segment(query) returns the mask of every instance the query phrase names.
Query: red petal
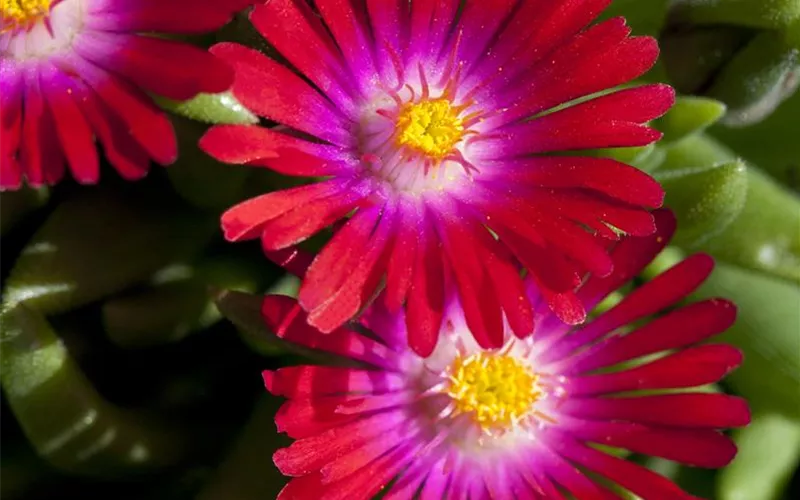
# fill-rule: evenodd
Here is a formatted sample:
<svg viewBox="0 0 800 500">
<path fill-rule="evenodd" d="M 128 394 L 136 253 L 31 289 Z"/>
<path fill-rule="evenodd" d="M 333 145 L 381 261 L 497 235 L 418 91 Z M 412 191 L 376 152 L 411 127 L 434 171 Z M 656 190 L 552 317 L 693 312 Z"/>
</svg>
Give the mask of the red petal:
<svg viewBox="0 0 800 500">
<path fill-rule="evenodd" d="M 732 302 L 719 299 L 710 299 L 683 307 L 671 312 L 628 334 L 610 337 L 569 359 L 570 367 L 568 373 L 587 372 L 601 367 L 612 366 L 623 361 L 688 345 L 699 342 L 724 331 L 732 325 L 736 318 L 736 309 Z"/>
<path fill-rule="evenodd" d="M 492 173 L 507 182 L 523 182 L 549 188 L 582 188 L 598 191 L 609 197 L 631 204 L 654 208 L 661 206 L 664 198 L 664 192 L 659 183 L 647 174 L 636 168 L 608 158 L 575 157 L 554 156 L 556 157 L 538 157 L 517 160 L 510 164 L 502 164 L 497 170 L 497 174 Z"/>
<path fill-rule="evenodd" d="M 262 316 L 278 337 L 290 342 L 307 347 L 324 351 L 367 363 L 390 370 L 394 369 L 395 353 L 382 344 L 353 331 L 345 329 L 338 329 L 329 335 L 325 335 L 308 323 L 308 316 L 302 309 L 295 299 L 286 296 L 276 295 L 267 295 L 262 305 Z"/>
<path fill-rule="evenodd" d="M 420 227 L 420 243 L 417 247 L 415 268 L 408 297 L 406 319 L 410 347 L 421 356 L 426 357 L 432 353 L 436 345 L 442 321 L 444 305 L 444 271 L 442 249 L 433 229 L 429 223 Z"/>
<path fill-rule="evenodd" d="M 444 216 L 437 217 L 437 227 L 445 252 L 451 264 L 456 281 L 459 296 L 469 330 L 480 345 L 485 349 L 498 348 L 503 345 L 504 330 L 500 304 L 496 295 L 484 292 L 493 285 L 486 269 L 474 250 L 477 244 L 471 232 L 484 231 L 482 227 L 463 227 L 468 223 L 464 218 L 454 223 L 447 222 Z"/>
<path fill-rule="evenodd" d="M 609 294 L 631 280 L 643 270 L 661 251 L 671 239 L 676 227 L 676 219 L 670 210 L 656 210 L 653 215 L 657 231 L 649 236 L 637 238 L 625 238 L 613 248 L 610 254 L 613 262 L 613 270 L 611 274 L 605 277 L 591 276 L 581 287 L 577 293 L 588 309 L 592 308 Z"/>
<path fill-rule="evenodd" d="M 749 424 L 750 414 L 746 401 L 740 398 L 723 394 L 703 393 L 679 393 L 662 395 L 624 398 L 570 398 L 563 403 L 558 410 L 564 413 L 592 420 L 621 420 L 672 427 L 720 428 L 739 427 Z"/>
<path fill-rule="evenodd" d="M 339 367 L 332 367 L 308 365 L 301 365 L 281 368 L 275 371 L 264 371 L 263 376 L 267 390 L 274 395 L 290 398 L 304 398 L 312 396 L 322 396 L 349 393 L 362 393 L 368 395 L 376 395 L 405 389 L 407 381 L 405 377 L 391 372 Z M 273 329 L 278 328 L 278 323 L 272 323 L 269 327 Z M 269 319 L 275 319 L 273 315 Z"/>
<path fill-rule="evenodd" d="M 533 66 L 535 62 L 551 54 L 553 50 L 568 41 L 592 21 L 603 10 L 610 4 L 611 0 L 574 0 L 566 2 L 554 2 L 550 0 L 526 0 L 511 17 L 493 45 L 491 51 L 478 61 L 474 72 L 483 77 L 502 78 L 502 82 L 507 84 L 513 82 L 517 76 Z M 501 75 L 495 70 L 500 66 L 504 70 Z"/>
<path fill-rule="evenodd" d="M 18 157 L 20 151 L 23 126 L 23 96 L 24 92 L 23 77 L 20 70 L 10 61 L 0 59 L 0 81 L 3 91 L 0 95 L 0 189 L 18 189 L 22 183 L 22 168 L 19 162 Z"/>
<path fill-rule="evenodd" d="M 85 184 L 95 184 L 99 179 L 99 161 L 93 133 L 85 117 L 75 100 L 76 86 L 72 84 L 71 79 L 61 74 L 51 65 L 42 72 L 42 88 L 48 105 L 54 119 L 56 132 L 73 175 L 78 182 Z"/>
<path fill-rule="evenodd" d="M 353 111 L 354 105 L 348 93 L 348 82 L 344 65 L 338 50 L 329 33 L 319 18 L 303 0 L 273 0 L 262 5 L 256 5 L 249 18 L 256 29 L 295 67 L 335 102 L 349 113 Z"/>
<path fill-rule="evenodd" d="M 96 92 L 99 97 L 125 125 L 132 136 L 158 163 L 165 165 L 174 162 L 177 156 L 177 146 L 173 127 L 165 113 L 156 108 L 148 98 L 138 89 L 114 75 L 78 57 L 71 57 L 59 62 L 59 66 L 64 72 L 78 71 L 85 82 Z"/>
<path fill-rule="evenodd" d="M 233 81 L 233 70 L 229 66 L 206 51 L 183 42 L 147 36 L 89 31 L 77 37 L 73 46 L 78 54 L 108 71 L 117 73 L 145 90 L 174 99 L 183 100 L 190 98 L 201 92 L 217 93 L 228 89 Z"/>
<path fill-rule="evenodd" d="M 346 189 L 347 184 L 338 180 L 329 180 L 280 191 L 271 192 L 243 202 L 226 211 L 221 218 L 221 222 L 225 237 L 229 241 L 239 241 L 258 237 L 263 231 L 264 224 L 298 207 L 307 207 L 309 203 L 315 200 L 329 197 Z"/>
<path fill-rule="evenodd" d="M 265 166 L 284 175 L 313 177 L 332 175 L 352 168 L 340 158 L 341 154 L 339 148 L 310 142 L 296 137 L 280 133 L 264 127 L 252 125 L 218 125 L 207 131 L 199 142 L 199 147 L 214 158 L 225 163 Z"/>
<path fill-rule="evenodd" d="M 330 288 L 330 295 L 324 298 L 324 302 L 310 309 L 309 322 L 324 332 L 333 330 L 353 318 L 372 296 L 375 292 L 374 286 L 369 278 L 375 274 L 383 276 L 385 272 L 385 264 L 382 258 L 388 243 L 392 236 L 392 230 L 395 225 L 395 215 L 392 207 L 387 205 L 381 218 L 376 227 L 371 227 L 368 243 L 361 249 L 355 249 L 358 253 L 356 260 L 350 266 L 341 262 L 337 264 L 348 271 L 343 280 Z M 307 281 L 311 276 L 311 269 L 306 277 Z"/>
<path fill-rule="evenodd" d="M 696 387 L 720 380 L 742 363 L 742 353 L 734 346 L 709 344 L 683 350 L 640 366 L 624 371 L 570 378 L 568 394 L 576 396 L 603 394 L 628 391 Z"/>
<path fill-rule="evenodd" d="M 375 42 L 371 39 L 367 16 L 364 7 L 361 3 L 356 7 L 351 0 L 317 0 L 316 6 L 342 53 L 344 61 L 349 67 L 354 78 L 350 85 L 370 85 L 361 90 L 371 90 L 371 83 L 376 71 L 372 48 Z"/>
<path fill-rule="evenodd" d="M 284 475 L 295 476 L 301 476 L 315 471 L 343 454 L 361 447 L 372 439 L 400 424 L 407 418 L 402 409 L 391 412 L 384 412 L 360 419 L 328 430 L 320 434 L 295 441 L 289 447 L 278 450 L 273 457 L 275 464 Z"/>
<path fill-rule="evenodd" d="M 90 15 L 85 17 L 86 26 L 99 31 L 138 32 L 189 33 L 202 33 L 216 30 L 228 22 L 236 12 L 251 4 L 255 0 L 228 0 L 222 1 L 172 0 L 165 2 L 161 0 L 138 0 L 134 2 L 96 2 L 89 5 Z"/>
<path fill-rule="evenodd" d="M 618 483 L 625 488 L 640 497 L 650 500 L 687 500 L 696 498 L 684 492 L 676 485 L 669 480 L 641 466 L 620 458 L 615 457 L 582 445 L 560 433 L 551 440 L 552 444 L 562 455 L 580 465 Z"/>
<path fill-rule="evenodd" d="M 726 466 L 736 455 L 736 447 L 731 439 L 715 430 L 703 429 L 678 429 L 646 426 L 627 422 L 581 421 L 568 424 L 569 431 L 577 437 L 604 445 L 626 449 L 637 453 L 664 458 L 695 467 L 718 468 Z"/>
<path fill-rule="evenodd" d="M 65 169 L 63 154 L 57 139 L 54 120 L 45 103 L 38 72 L 30 68 L 25 75 L 26 91 L 24 101 L 23 133 L 20 156 L 20 162 L 23 166 L 28 184 L 35 186 L 56 184 L 63 176 Z"/>
<path fill-rule="evenodd" d="M 399 310 L 406 298 L 407 293 L 411 285 L 417 248 L 419 244 L 419 220 L 414 209 L 407 206 L 402 200 L 399 215 L 401 218 L 394 243 L 391 256 L 388 263 L 385 298 L 385 302 L 388 308 L 393 311 Z"/>
<path fill-rule="evenodd" d="M 346 130 L 344 121 L 327 100 L 292 71 L 255 50 L 233 43 L 219 43 L 210 49 L 211 53 L 223 59 L 235 69 L 235 78 L 232 91 L 242 104 L 257 114 L 338 145 L 347 146 L 353 141 L 353 136 Z"/>
<path fill-rule="evenodd" d="M 566 337 L 546 353 L 546 360 L 560 359 L 580 347 L 595 341 L 618 328 L 654 314 L 684 298 L 698 287 L 710 273 L 713 267 L 713 260 L 707 255 L 699 254 L 687 259 L 631 293 L 620 303 L 578 331 Z"/>
<path fill-rule="evenodd" d="M 656 40 L 649 37 L 627 37 L 630 31 L 622 18 L 614 18 L 593 26 L 559 48 L 538 64 L 528 68 L 526 74 L 512 81 L 504 98 L 508 103 L 514 103 L 513 107 L 497 119 L 497 123 L 507 123 L 530 116 L 581 97 L 617 86 L 640 76 L 650 69 L 657 59 L 659 51 Z M 536 91 L 530 92 L 533 87 Z"/>
</svg>

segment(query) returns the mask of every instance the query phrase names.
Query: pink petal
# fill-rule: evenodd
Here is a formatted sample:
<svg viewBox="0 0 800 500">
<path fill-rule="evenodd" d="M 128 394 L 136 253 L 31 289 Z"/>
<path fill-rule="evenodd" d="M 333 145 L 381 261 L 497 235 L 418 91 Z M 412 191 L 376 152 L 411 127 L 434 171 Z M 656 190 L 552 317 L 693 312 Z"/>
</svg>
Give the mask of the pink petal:
<svg viewBox="0 0 800 500">
<path fill-rule="evenodd" d="M 198 1 L 194 0 L 171 0 L 167 2 L 160 0 L 138 0 L 134 2 L 116 1 L 94 2 L 88 7 L 91 14 L 85 17 L 86 26 L 98 31 L 141 32 L 189 33 L 202 33 L 216 30 L 228 22 L 234 14 L 255 1 L 253 0 Z"/>
<path fill-rule="evenodd" d="M 362 5 L 357 6 L 350 0 L 317 0 L 316 6 L 341 51 L 343 58 L 354 78 L 351 84 L 359 87 L 364 91 L 371 90 L 371 80 L 377 72 L 372 49 L 374 43 L 371 39 L 367 14 Z"/>
<path fill-rule="evenodd" d="M 22 72 L 12 62 L 5 59 L 0 59 L 0 86 L 4 90 L 0 95 L 0 189 L 18 189 L 22 183 L 22 169 L 18 157 L 21 144 L 23 125 L 23 99 L 24 89 Z"/>
</svg>

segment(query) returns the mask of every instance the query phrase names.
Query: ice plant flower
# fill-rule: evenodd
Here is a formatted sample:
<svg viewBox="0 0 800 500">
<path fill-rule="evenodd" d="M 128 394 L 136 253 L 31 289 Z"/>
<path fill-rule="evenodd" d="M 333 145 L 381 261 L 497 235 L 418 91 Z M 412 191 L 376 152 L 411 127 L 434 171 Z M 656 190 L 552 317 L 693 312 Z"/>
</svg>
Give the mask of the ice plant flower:
<svg viewBox="0 0 800 500">
<path fill-rule="evenodd" d="M 102 144 L 106 157 L 124 179 L 137 179 L 146 175 L 151 159 L 162 165 L 176 160 L 177 150 L 173 129 L 165 113 L 154 106 L 146 92 L 180 100 L 189 98 L 200 92 L 219 92 L 227 89 L 234 78 L 230 67 L 204 50 L 178 41 L 139 33 L 197 34 L 212 31 L 220 27 L 252 0 L 0 0 L 0 189 L 17 189 L 25 181 L 32 186 L 51 185 L 63 179 L 67 164 L 72 175 L 78 182 L 90 184 L 98 182 L 100 171 L 95 139 Z"/>
<path fill-rule="evenodd" d="M 287 175 L 315 178 L 309 184 L 256 197 L 230 209 L 221 219 L 225 235 L 231 242 L 261 237 L 265 252 L 282 251 L 331 225 L 337 233 L 318 255 L 301 287 L 299 301 L 314 326 L 330 333 L 365 307 L 383 285 L 388 308 L 395 311 L 407 303 L 412 348 L 424 355 L 434 349 L 443 316 L 445 278 L 454 277 L 470 329 L 482 347 L 499 347 L 503 342 L 502 313 L 521 338 L 533 331 L 533 308 L 523 292 L 520 268 L 527 270 L 558 317 L 575 325 L 586 317 L 572 291 L 585 271 L 606 276 L 612 264 L 598 238 L 617 239 L 616 229 L 635 236 L 653 233 L 653 221 L 646 209 L 661 205 L 663 192 L 655 181 L 636 169 L 613 160 L 550 153 L 608 147 L 643 146 L 657 140 L 661 134 L 643 124 L 669 109 L 675 97 L 668 86 L 655 84 L 628 89 L 579 103 L 575 102 L 642 75 L 658 57 L 656 40 L 632 36 L 621 17 L 587 27 L 611 0 L 413 0 L 319 1 L 273 0 L 253 9 L 251 22 L 289 65 L 237 44 L 222 43 L 211 50 L 237 68 L 232 93 L 252 111 L 282 126 L 216 126 L 201 141 L 201 148 L 221 161 L 269 168 Z"/>
<path fill-rule="evenodd" d="M 610 482 L 648 500 L 677 500 L 693 497 L 664 477 L 595 446 L 604 445 L 711 469 L 726 465 L 736 454 L 735 444 L 720 430 L 749 423 L 748 404 L 738 397 L 693 388 L 718 381 L 742 362 L 740 351 L 729 345 L 703 342 L 733 324 L 736 307 L 723 299 L 706 300 L 677 308 L 641 326 L 628 326 L 676 304 L 704 280 L 714 266 L 711 257 L 696 254 L 634 291 L 616 306 L 581 327 L 570 327 L 551 313 L 538 322 L 534 335 L 521 340 L 506 330 L 502 349 L 485 349 L 475 342 L 456 298 L 448 294 L 441 335 L 433 354 L 425 359 L 409 348 L 402 310 L 393 314 L 377 300 L 356 323 L 343 326 L 335 335 L 323 334 L 307 324 L 304 312 L 291 297 L 267 296 L 262 307 L 267 322 L 283 339 L 353 360 L 353 365 L 287 367 L 263 373 L 269 392 L 288 398 L 276 415 L 277 427 L 296 441 L 275 453 L 274 462 L 285 475 L 292 477 L 278 499 L 368 499 L 383 489 L 385 499 L 500 499 L 620 499 Z M 636 274 L 663 248 L 674 227 L 670 214 L 659 212 L 659 232 L 653 237 L 623 240 L 611 253 L 616 269 L 606 277 L 591 276 L 575 293 L 588 310 Z M 538 288 L 531 282 L 527 294 L 534 303 L 540 299 Z"/>
</svg>

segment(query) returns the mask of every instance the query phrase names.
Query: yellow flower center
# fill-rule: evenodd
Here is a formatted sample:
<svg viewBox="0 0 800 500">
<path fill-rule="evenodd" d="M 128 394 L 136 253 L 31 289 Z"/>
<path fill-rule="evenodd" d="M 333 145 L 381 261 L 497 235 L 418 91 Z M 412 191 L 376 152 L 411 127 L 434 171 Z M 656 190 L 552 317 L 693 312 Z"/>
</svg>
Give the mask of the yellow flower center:
<svg viewBox="0 0 800 500">
<path fill-rule="evenodd" d="M 462 138 L 464 134 L 463 120 L 459 116 L 458 110 L 453 107 L 448 99 L 440 98 L 431 100 L 426 100 L 416 103 L 407 103 L 401 108 L 396 124 L 398 145 L 406 146 L 437 159 L 441 159 L 451 153 L 454 147 Z"/>
<path fill-rule="evenodd" d="M 526 365 L 509 355 L 486 353 L 478 353 L 465 358 L 458 356 L 449 369 L 450 385 L 446 392 L 452 399 L 457 411 L 471 416 L 476 423 L 486 432 L 504 432 L 516 425 L 524 417 L 533 413 L 534 403 L 542 397 L 543 393 L 538 383 L 539 377 Z"/>
<path fill-rule="evenodd" d="M 0 0 L 0 13 L 2 16 L 2 25 L 3 31 L 10 29 L 20 28 L 32 25 L 47 15 L 51 9 L 52 0 Z"/>
</svg>

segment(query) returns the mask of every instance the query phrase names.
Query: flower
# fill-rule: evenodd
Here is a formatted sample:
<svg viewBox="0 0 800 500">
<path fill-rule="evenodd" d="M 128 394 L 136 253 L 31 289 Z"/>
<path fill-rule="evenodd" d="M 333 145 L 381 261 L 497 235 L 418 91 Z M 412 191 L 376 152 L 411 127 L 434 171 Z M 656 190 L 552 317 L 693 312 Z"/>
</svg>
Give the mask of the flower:
<svg viewBox="0 0 800 500">
<path fill-rule="evenodd" d="M 18 189 L 25 180 L 31 186 L 54 185 L 62 179 L 67 164 L 72 175 L 80 184 L 98 183 L 100 172 L 95 136 L 103 146 L 106 157 L 123 178 L 131 180 L 146 176 L 151 159 L 166 166 L 177 158 L 177 147 L 172 125 L 164 112 L 155 107 L 146 92 L 180 100 L 187 99 L 201 92 L 219 92 L 228 89 L 234 77 L 230 67 L 204 50 L 176 40 L 144 35 L 138 32 L 196 34 L 211 31 L 221 26 L 252 0 L 0 0 L 0 86 L 3 90 L 0 99 L 0 189 Z"/>
<path fill-rule="evenodd" d="M 693 498 L 664 477 L 595 446 L 604 445 L 711 469 L 726 465 L 736 454 L 735 444 L 719 430 L 748 424 L 750 416 L 746 401 L 733 396 L 691 389 L 718 381 L 742 362 L 741 352 L 729 345 L 701 343 L 730 326 L 735 318 L 735 305 L 723 299 L 706 300 L 673 309 L 641 326 L 641 320 L 676 304 L 703 282 L 714 266 L 711 257 L 696 254 L 634 291 L 614 307 L 581 327 L 570 327 L 551 313 L 538 322 L 534 335 L 521 340 L 506 330 L 503 348 L 488 350 L 475 343 L 456 299 L 450 295 L 439 341 L 431 357 L 423 358 L 408 347 L 402 311 L 390 313 L 381 300 L 374 303 L 359 320 L 327 336 L 309 326 L 300 306 L 290 297 L 266 296 L 262 311 L 269 326 L 288 341 L 349 358 L 349 365 L 341 361 L 335 366 L 294 366 L 264 372 L 266 387 L 273 394 L 288 398 L 276 415 L 277 428 L 297 441 L 275 453 L 274 462 L 283 474 L 293 477 L 280 494 L 279 499 L 334 499 L 369 498 L 383 488 L 388 498 L 441 498 L 565 498 L 565 491 L 579 499 L 618 498 L 605 487 L 610 481 L 645 499 Z M 588 309 L 639 273 L 665 245 L 675 225 L 669 212 L 657 211 L 658 234 L 647 238 L 622 240 L 611 254 L 616 268 L 606 277 L 591 276 L 575 293 Z M 540 294 L 533 283 L 528 283 L 530 300 L 537 302 Z"/>
<path fill-rule="evenodd" d="M 220 161 L 268 168 L 286 175 L 314 178 L 306 185 L 262 195 L 233 207 L 223 215 L 222 226 L 228 241 L 260 238 L 267 254 L 288 249 L 332 224 L 338 229 L 311 266 L 299 292 L 299 303 L 309 314 L 309 321 L 323 332 L 331 332 L 364 308 L 385 283 L 387 307 L 394 311 L 407 304 L 411 347 L 424 356 L 433 350 L 444 313 L 444 280 L 454 278 L 470 329 L 482 347 L 499 347 L 503 342 L 502 314 L 520 338 L 533 331 L 533 310 L 523 291 L 520 266 L 536 281 L 550 307 L 567 323 L 580 324 L 586 314 L 572 292 L 585 270 L 602 276 L 611 272 L 611 261 L 599 239 L 617 239 L 617 231 L 644 236 L 655 230 L 647 208 L 661 205 L 664 192 L 652 178 L 632 167 L 610 159 L 551 155 L 563 151 L 646 145 L 660 139 L 660 133 L 642 124 L 665 113 L 675 99 L 671 87 L 657 84 L 631 88 L 576 104 L 577 100 L 641 76 L 658 57 L 656 40 L 632 36 L 620 17 L 585 28 L 611 0 L 466 1 L 456 0 L 368 0 L 363 10 L 346 1 L 273 0 L 255 8 L 249 19 L 287 64 L 231 42 L 215 45 L 211 51 L 237 68 L 232 92 L 243 104 L 280 127 L 225 125 L 213 127 L 200 141 L 201 148 Z"/>
</svg>

